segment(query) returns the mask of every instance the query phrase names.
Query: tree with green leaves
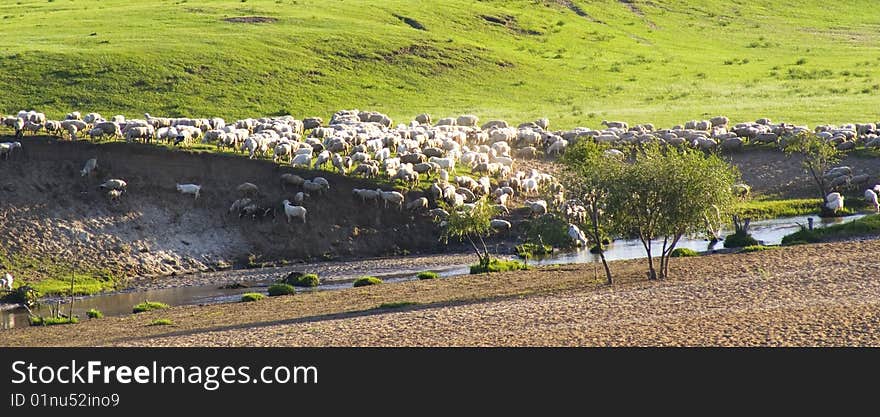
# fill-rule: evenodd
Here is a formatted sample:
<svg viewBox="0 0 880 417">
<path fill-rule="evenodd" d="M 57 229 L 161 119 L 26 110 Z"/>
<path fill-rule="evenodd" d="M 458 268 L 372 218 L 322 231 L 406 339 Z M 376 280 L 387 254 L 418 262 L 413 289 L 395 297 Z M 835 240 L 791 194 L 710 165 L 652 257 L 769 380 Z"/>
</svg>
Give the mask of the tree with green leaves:
<svg viewBox="0 0 880 417">
<path fill-rule="evenodd" d="M 825 180 L 824 175 L 830 168 L 833 165 L 839 162 L 841 158 L 841 151 L 837 149 L 834 143 L 828 141 L 812 132 L 803 132 L 787 139 L 784 148 L 785 153 L 790 156 L 796 154 L 800 155 L 803 158 L 801 164 L 803 168 L 812 178 L 820 197 L 823 201 L 822 208 L 823 213 L 827 212 L 826 203 L 828 203 L 827 198 L 830 191 L 828 184 Z"/>
<path fill-rule="evenodd" d="M 607 148 L 592 141 L 582 140 L 567 149 L 561 160 L 564 167 L 562 175 L 562 180 L 574 200 L 585 208 L 587 212 L 586 224 L 579 224 L 588 240 L 601 248 L 603 237 L 608 235 L 607 231 L 611 228 L 612 216 L 607 215 L 607 206 L 610 191 L 623 166 L 623 160 L 612 153 L 606 153 Z M 611 271 L 603 251 L 599 250 L 599 255 L 605 270 L 607 283 L 612 285 L 613 279 Z"/>
<path fill-rule="evenodd" d="M 707 212 L 729 212 L 735 202 L 732 187 L 738 178 L 737 169 L 714 155 L 707 155 L 692 149 L 678 149 L 651 144 L 647 144 L 635 152 L 634 158 L 621 166 L 619 173 L 609 189 L 608 207 L 614 218 L 613 228 L 618 234 L 638 237 L 646 251 L 649 270 L 649 279 L 662 279 L 668 277 L 669 258 L 682 236 L 704 232 Z M 659 268 L 655 266 L 654 242 L 661 242 Z"/>
<path fill-rule="evenodd" d="M 448 243 L 450 237 L 460 240 L 466 239 L 471 245 L 478 257 L 480 266 L 487 269 L 490 262 L 490 254 L 483 237 L 488 235 L 491 230 L 491 218 L 496 215 L 496 209 L 483 197 L 475 203 L 472 209 L 461 207 L 454 208 L 448 206 L 444 207 L 450 214 L 446 220 L 446 226 L 441 236 L 444 243 Z"/>
</svg>

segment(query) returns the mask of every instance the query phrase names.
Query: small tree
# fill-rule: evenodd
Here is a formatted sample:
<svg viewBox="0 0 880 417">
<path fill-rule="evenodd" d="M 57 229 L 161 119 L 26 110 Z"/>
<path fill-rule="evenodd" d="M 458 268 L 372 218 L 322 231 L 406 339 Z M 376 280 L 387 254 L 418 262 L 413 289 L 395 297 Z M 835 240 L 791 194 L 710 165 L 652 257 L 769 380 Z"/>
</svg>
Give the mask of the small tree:
<svg viewBox="0 0 880 417">
<path fill-rule="evenodd" d="M 480 266 L 487 269 L 490 261 L 490 254 L 482 236 L 488 235 L 491 230 L 491 219 L 496 213 L 496 209 L 488 203 L 484 196 L 474 204 L 473 209 L 446 207 L 450 214 L 446 220 L 447 224 L 441 236 L 444 243 L 448 243 L 450 237 L 460 240 L 466 239 L 471 245 L 478 257 Z M 480 246 L 476 245 L 478 240 Z"/>
<path fill-rule="evenodd" d="M 736 169 L 716 156 L 688 149 L 678 150 L 672 147 L 662 148 L 657 145 L 648 145 L 636 153 L 634 162 L 625 164 L 611 187 L 609 195 L 609 209 L 614 215 L 616 231 L 621 234 L 635 235 L 641 242 L 647 253 L 650 279 L 667 278 L 669 259 L 681 237 L 705 231 L 706 213 L 714 211 L 726 212 L 730 210 L 734 201 L 732 187 L 738 176 Z M 654 264 L 652 243 L 662 239 L 659 269 Z"/>
<path fill-rule="evenodd" d="M 812 178 L 820 197 L 823 201 L 822 208 L 823 212 L 826 211 L 825 205 L 830 190 L 827 183 L 824 178 L 824 174 L 830 169 L 830 167 L 840 161 L 841 153 L 832 142 L 829 142 L 822 138 L 811 132 L 802 132 L 788 139 L 784 147 L 785 153 L 790 156 L 794 154 L 800 154 L 803 159 L 801 163 L 802 167 Z"/>
<path fill-rule="evenodd" d="M 601 247 L 603 237 L 611 226 L 614 217 L 606 215 L 609 193 L 623 164 L 621 160 L 611 155 L 605 154 L 603 147 L 594 142 L 583 140 L 568 149 L 561 160 L 565 168 L 563 172 L 562 179 L 571 194 L 577 202 L 583 205 L 587 212 L 586 224 L 579 224 L 585 231 L 588 240 Z M 599 255 L 605 270 L 607 283 L 612 285 L 613 277 L 603 251 L 599 250 Z"/>
</svg>

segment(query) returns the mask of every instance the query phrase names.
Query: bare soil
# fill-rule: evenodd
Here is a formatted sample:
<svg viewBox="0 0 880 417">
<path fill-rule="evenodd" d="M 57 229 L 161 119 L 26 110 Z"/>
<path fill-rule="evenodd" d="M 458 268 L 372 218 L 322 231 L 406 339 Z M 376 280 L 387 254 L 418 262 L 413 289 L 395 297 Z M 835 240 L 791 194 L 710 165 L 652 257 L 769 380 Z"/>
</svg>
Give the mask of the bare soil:
<svg viewBox="0 0 880 417">
<path fill-rule="evenodd" d="M 880 281 L 874 269 L 865 267 L 865 257 L 880 250 L 880 240 L 866 240 L 790 247 L 746 254 L 722 254 L 672 260 L 670 280 L 655 282 L 646 281 L 644 261 L 631 260 L 611 263 L 618 282 L 612 286 L 601 284 L 601 274 L 593 264 L 555 266 L 527 271 L 391 284 L 273 298 L 254 303 L 176 307 L 167 310 L 87 321 L 76 325 L 41 328 L 19 328 L 0 332 L 0 346 L 29 346 L 118 345 L 131 346 L 641 346 L 880 346 Z M 171 318 L 174 326 L 147 326 L 155 318 Z M 383 303 L 416 302 L 401 309 L 379 308 Z"/>
</svg>

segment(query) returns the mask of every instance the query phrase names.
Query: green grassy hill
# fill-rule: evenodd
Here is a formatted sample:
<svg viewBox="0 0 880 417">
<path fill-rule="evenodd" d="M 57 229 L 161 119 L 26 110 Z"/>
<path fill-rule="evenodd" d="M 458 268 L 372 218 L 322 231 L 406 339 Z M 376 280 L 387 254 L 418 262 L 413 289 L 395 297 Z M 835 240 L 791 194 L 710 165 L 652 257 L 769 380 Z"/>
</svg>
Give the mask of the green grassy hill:
<svg viewBox="0 0 880 417">
<path fill-rule="evenodd" d="M 54 117 L 75 109 L 107 113 L 239 117 L 292 113 L 299 117 L 328 114 L 343 107 L 380 110 L 403 122 L 424 110 L 438 117 L 468 113 L 519 121 L 548 116 L 556 127 L 595 126 L 604 118 L 666 125 L 719 114 L 742 120 L 766 117 L 800 123 L 880 120 L 880 17 L 872 0 L 789 0 L 549 1 L 259 0 L 57 0 L 21 1 L 4 5 L 0 15 L 0 111 L 8 113 L 24 108 L 42 109 Z M 261 23 L 230 22 L 224 19 L 254 16 L 271 18 Z"/>
</svg>

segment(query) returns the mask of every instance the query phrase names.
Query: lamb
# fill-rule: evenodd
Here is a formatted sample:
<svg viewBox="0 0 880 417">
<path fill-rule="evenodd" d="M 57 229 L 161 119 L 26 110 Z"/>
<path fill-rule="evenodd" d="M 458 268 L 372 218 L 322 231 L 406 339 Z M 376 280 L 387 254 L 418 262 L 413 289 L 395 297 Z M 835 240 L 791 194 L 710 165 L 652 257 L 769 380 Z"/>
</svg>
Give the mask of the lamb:
<svg viewBox="0 0 880 417">
<path fill-rule="evenodd" d="M 867 189 L 864 193 L 866 201 L 873 207 L 875 212 L 880 212 L 880 203 L 878 203 L 878 196 L 876 192 L 871 189 Z"/>
<path fill-rule="evenodd" d="M 81 171 L 81 176 L 84 177 L 88 175 L 96 169 L 97 165 L 97 161 L 96 157 L 91 159 L 87 160 L 82 170 Z"/>
<path fill-rule="evenodd" d="M 294 201 L 297 205 L 301 205 L 305 199 L 306 195 L 305 193 L 300 191 L 301 192 L 297 192 L 294 196 Z"/>
<path fill-rule="evenodd" d="M 116 189 L 112 189 L 107 192 L 107 196 L 108 198 L 111 202 L 116 201 L 120 198 L 124 191 L 125 190 Z"/>
<path fill-rule="evenodd" d="M 529 201 L 528 200 L 524 203 L 531 209 L 531 214 L 536 215 L 542 215 L 547 213 L 547 204 L 545 200 Z"/>
<path fill-rule="evenodd" d="M 284 210 L 287 222 L 290 223 L 291 218 L 301 218 L 304 225 L 306 222 L 306 217 L 307 211 L 305 207 L 299 206 L 295 206 L 291 204 L 289 200 L 284 200 L 282 203 Z"/>
<path fill-rule="evenodd" d="M 311 165 L 311 160 L 312 158 L 310 154 L 298 154 L 291 159 L 290 165 L 293 167 L 301 166 L 307 168 Z"/>
<path fill-rule="evenodd" d="M 451 158 L 444 158 L 432 157 L 427 161 L 438 164 L 441 168 L 449 170 L 454 170 L 455 164 L 455 159 Z"/>
<path fill-rule="evenodd" d="M 288 143 L 280 143 L 274 147 L 273 152 L 274 153 L 273 158 L 273 162 L 278 162 L 279 158 L 283 161 L 285 158 L 290 159 L 291 157 L 292 146 Z"/>
<path fill-rule="evenodd" d="M 176 188 L 180 193 L 185 194 L 190 194 L 194 195 L 194 199 L 198 199 L 200 192 L 201 186 L 194 184 L 176 184 Z"/>
<path fill-rule="evenodd" d="M 14 149 L 21 148 L 21 142 L 5 142 L 0 144 L 0 155 L 3 155 L 4 159 L 8 160 Z"/>
<path fill-rule="evenodd" d="M 245 195 L 249 195 L 253 196 L 259 193 L 259 187 L 252 183 L 246 182 L 241 184 L 237 187 L 237 191 Z"/>
</svg>

